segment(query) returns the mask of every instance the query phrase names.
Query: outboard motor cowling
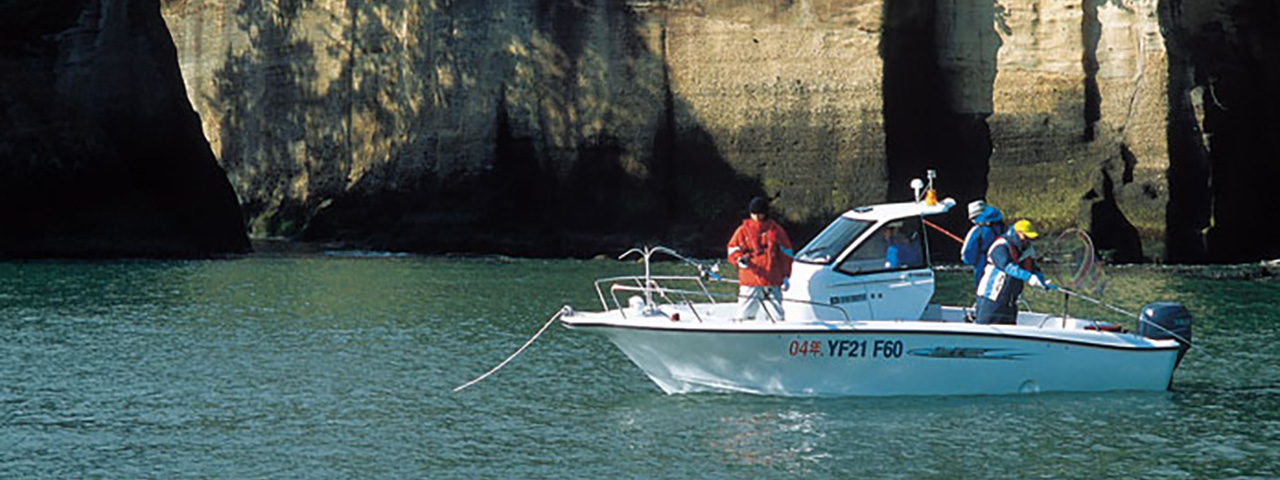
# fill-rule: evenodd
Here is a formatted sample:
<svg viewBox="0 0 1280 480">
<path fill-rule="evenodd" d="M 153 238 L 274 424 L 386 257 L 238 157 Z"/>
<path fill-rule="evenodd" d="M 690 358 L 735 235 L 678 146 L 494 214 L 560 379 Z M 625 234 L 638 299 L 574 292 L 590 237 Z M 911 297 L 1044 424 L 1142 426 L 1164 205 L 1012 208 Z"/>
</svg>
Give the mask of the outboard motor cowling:
<svg viewBox="0 0 1280 480">
<path fill-rule="evenodd" d="M 1192 317 L 1188 310 L 1182 304 L 1174 302 L 1152 302 L 1143 307 L 1139 319 L 1136 333 L 1141 336 L 1154 339 L 1173 339 L 1179 342 L 1180 348 L 1175 368 L 1190 347 L 1192 336 Z"/>
</svg>

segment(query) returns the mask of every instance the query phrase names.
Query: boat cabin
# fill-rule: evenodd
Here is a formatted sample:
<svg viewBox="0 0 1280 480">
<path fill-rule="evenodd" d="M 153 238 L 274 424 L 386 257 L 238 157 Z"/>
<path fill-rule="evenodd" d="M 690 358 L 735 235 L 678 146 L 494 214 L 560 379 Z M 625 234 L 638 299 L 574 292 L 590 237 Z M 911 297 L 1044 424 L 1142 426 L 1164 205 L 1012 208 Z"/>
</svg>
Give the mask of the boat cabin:
<svg viewBox="0 0 1280 480">
<path fill-rule="evenodd" d="M 842 214 L 796 254 L 788 291 L 783 294 L 787 318 L 845 319 L 918 320 L 925 314 L 935 289 L 935 278 L 929 259 L 929 246 L 925 233 L 924 216 L 946 213 L 956 202 L 949 198 L 931 205 L 922 201 L 859 207 Z"/>
</svg>

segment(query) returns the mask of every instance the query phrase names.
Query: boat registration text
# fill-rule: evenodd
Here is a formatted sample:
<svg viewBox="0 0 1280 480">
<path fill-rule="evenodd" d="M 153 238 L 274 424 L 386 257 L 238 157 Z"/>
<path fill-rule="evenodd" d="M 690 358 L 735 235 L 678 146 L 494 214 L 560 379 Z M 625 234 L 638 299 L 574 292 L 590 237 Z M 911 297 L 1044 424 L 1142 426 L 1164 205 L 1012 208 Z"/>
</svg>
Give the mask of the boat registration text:
<svg viewBox="0 0 1280 480">
<path fill-rule="evenodd" d="M 806 340 L 792 339 L 788 345 L 788 354 L 793 357 L 824 357 L 868 358 L 891 359 L 900 358 L 904 352 L 904 346 L 902 340 L 887 340 L 879 339 L 857 340 Z"/>
</svg>

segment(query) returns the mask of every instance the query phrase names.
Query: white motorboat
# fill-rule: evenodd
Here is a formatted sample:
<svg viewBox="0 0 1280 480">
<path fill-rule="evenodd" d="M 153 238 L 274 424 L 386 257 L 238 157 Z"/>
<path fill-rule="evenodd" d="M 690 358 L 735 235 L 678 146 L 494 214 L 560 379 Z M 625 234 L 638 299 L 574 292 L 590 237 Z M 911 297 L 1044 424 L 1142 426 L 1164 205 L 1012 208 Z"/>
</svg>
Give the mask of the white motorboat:
<svg viewBox="0 0 1280 480">
<path fill-rule="evenodd" d="M 790 288 L 783 294 L 783 319 L 768 317 L 751 321 L 735 321 L 736 295 L 716 295 L 716 274 L 700 266 L 698 276 L 651 276 L 648 257 L 661 252 L 679 256 L 662 247 L 644 249 L 645 275 L 599 279 L 595 284 L 602 310 L 593 312 L 565 309 L 559 319 L 564 327 L 605 336 L 667 394 L 714 391 L 793 396 L 968 395 L 1048 392 L 1157 391 L 1170 388 L 1174 371 L 1190 344 L 1191 316 L 1177 303 L 1152 303 L 1144 307 L 1133 334 L 1113 324 L 1056 313 L 1020 311 L 1014 325 L 972 324 L 970 308 L 932 304 L 936 275 L 930 263 L 924 225 L 926 216 L 945 214 L 955 203 L 952 199 L 936 202 L 932 191 L 923 196 L 916 181 L 917 201 L 861 207 L 845 212 L 795 255 Z M 885 230 L 895 228 L 927 253 L 914 264 L 895 266 L 885 264 Z"/>
</svg>

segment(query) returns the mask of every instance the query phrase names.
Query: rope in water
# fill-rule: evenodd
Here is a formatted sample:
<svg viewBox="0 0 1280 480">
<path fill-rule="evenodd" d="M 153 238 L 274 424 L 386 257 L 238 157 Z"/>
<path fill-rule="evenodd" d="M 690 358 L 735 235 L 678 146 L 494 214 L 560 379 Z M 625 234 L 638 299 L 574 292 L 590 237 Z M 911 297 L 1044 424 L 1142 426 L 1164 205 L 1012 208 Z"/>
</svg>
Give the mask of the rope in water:
<svg viewBox="0 0 1280 480">
<path fill-rule="evenodd" d="M 485 373 L 470 381 L 456 387 L 452 391 L 456 393 L 477 383 L 483 380 L 502 368 L 520 354 L 539 337 L 560 317 L 571 309 L 566 305 L 549 319 L 542 327 L 517 350 L 500 363 Z"/>
</svg>

